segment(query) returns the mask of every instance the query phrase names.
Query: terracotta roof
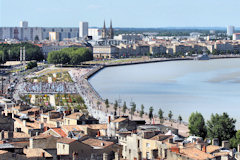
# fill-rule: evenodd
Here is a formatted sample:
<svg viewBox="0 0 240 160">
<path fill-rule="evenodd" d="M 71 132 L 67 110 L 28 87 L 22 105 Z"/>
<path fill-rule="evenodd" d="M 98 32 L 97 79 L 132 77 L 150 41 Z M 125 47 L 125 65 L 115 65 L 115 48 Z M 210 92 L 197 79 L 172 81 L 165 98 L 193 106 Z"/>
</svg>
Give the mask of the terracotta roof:
<svg viewBox="0 0 240 160">
<path fill-rule="evenodd" d="M 79 112 L 75 112 L 75 113 L 69 115 L 64 118 L 68 118 L 73 119 L 78 119 L 78 115 L 80 118 L 83 114 Z"/>
<path fill-rule="evenodd" d="M 113 122 L 117 123 L 115 122 L 121 122 L 126 120 L 128 118 L 121 117 L 119 118 L 118 118 L 112 121 Z"/>
<path fill-rule="evenodd" d="M 56 141 L 59 143 L 62 143 L 69 144 L 77 140 L 69 138 L 62 138 Z"/>
<path fill-rule="evenodd" d="M 43 139 L 47 138 L 52 137 L 52 135 L 46 134 L 40 134 L 40 135 L 32 137 L 34 139 Z"/>
<path fill-rule="evenodd" d="M 83 130 L 82 126 L 78 125 L 64 125 L 61 127 L 67 134 L 67 132 L 72 131 L 83 131 Z"/>
<path fill-rule="evenodd" d="M 20 112 L 23 113 L 27 114 L 29 112 L 35 112 L 40 110 L 40 108 L 31 108 L 31 109 Z"/>
<path fill-rule="evenodd" d="M 53 130 L 57 133 L 62 137 L 67 137 L 67 134 L 60 128 L 52 128 L 52 130 Z"/>
<path fill-rule="evenodd" d="M 217 153 L 212 154 L 216 157 L 219 156 L 228 156 L 230 152 L 219 152 Z"/>
<path fill-rule="evenodd" d="M 9 152 L 5 150 L 0 150 L 0 154 L 4 154 Z"/>
<path fill-rule="evenodd" d="M 115 143 L 112 142 L 100 140 L 91 138 L 85 140 L 81 142 L 83 142 L 83 143 L 93 147 L 99 147 L 104 148 L 112 145 Z"/>
<path fill-rule="evenodd" d="M 211 153 L 215 151 L 220 149 L 220 146 L 212 145 L 208 145 L 206 148 L 206 152 L 209 153 Z"/>
<path fill-rule="evenodd" d="M 182 148 L 184 149 L 180 149 L 180 153 L 190 158 L 197 160 L 201 160 L 210 159 L 214 158 L 214 156 L 208 153 L 206 153 L 196 148 Z"/>
<path fill-rule="evenodd" d="M 81 127 L 85 127 L 93 129 L 99 129 L 97 130 L 105 129 L 106 131 L 107 127 L 107 124 L 88 124 L 86 125 L 81 125 Z"/>
<path fill-rule="evenodd" d="M 170 135 L 159 134 L 155 136 L 149 139 L 153 140 L 162 141 L 167 139 L 173 136 Z"/>
<path fill-rule="evenodd" d="M 23 132 L 13 132 L 13 138 L 28 138 L 31 137 L 27 134 Z M 8 132 L 6 131 L 4 131 L 4 137 L 7 137 Z"/>
<path fill-rule="evenodd" d="M 42 157 L 42 154 L 45 153 L 45 157 L 47 158 L 51 158 L 53 156 L 41 148 L 27 148 L 29 149 L 24 149 L 24 155 L 25 153 L 27 158 Z"/>
</svg>

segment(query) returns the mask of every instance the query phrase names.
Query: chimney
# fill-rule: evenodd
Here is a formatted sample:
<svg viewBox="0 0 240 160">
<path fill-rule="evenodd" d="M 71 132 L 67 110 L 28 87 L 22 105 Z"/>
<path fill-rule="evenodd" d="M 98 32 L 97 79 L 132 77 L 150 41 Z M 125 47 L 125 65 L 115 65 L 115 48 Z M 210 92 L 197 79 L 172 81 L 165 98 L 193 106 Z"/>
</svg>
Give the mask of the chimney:
<svg viewBox="0 0 240 160">
<path fill-rule="evenodd" d="M 3 140 L 4 138 L 4 131 L 3 129 L 0 133 L 0 140 Z"/>
<path fill-rule="evenodd" d="M 110 124 L 111 120 L 111 116 L 108 116 L 108 124 Z"/>
<path fill-rule="evenodd" d="M 222 141 L 222 147 L 227 149 L 231 148 L 230 147 L 229 141 Z"/>
<path fill-rule="evenodd" d="M 102 141 L 101 146 L 105 146 L 105 145 Z"/>
<path fill-rule="evenodd" d="M 97 135 L 99 138 L 101 134 L 100 135 L 100 131 L 99 132 L 98 130 Z"/>
<path fill-rule="evenodd" d="M 45 152 L 42 152 L 42 157 L 45 158 Z"/>
<path fill-rule="evenodd" d="M 29 141 L 29 148 L 33 148 L 33 138 L 30 138 Z"/>
<path fill-rule="evenodd" d="M 40 135 L 38 134 L 40 133 L 36 132 L 36 136 Z"/>
<path fill-rule="evenodd" d="M 26 120 L 23 120 L 23 126 L 26 127 Z"/>
<path fill-rule="evenodd" d="M 206 145 L 203 145 L 202 147 L 202 151 L 206 153 Z"/>
</svg>

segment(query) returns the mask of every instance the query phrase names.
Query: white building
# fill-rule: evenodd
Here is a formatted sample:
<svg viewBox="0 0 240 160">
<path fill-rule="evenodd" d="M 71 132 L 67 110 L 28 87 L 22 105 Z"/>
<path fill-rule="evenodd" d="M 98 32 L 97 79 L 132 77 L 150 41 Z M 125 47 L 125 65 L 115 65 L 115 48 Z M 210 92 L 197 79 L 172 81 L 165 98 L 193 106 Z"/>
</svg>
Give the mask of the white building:
<svg viewBox="0 0 240 160">
<path fill-rule="evenodd" d="M 52 41 L 59 41 L 59 32 L 49 32 L 49 40 Z"/>
<path fill-rule="evenodd" d="M 119 35 L 114 37 L 114 39 L 119 40 L 135 41 L 133 42 L 137 41 L 141 41 L 143 39 L 143 35 L 141 34 L 119 34 Z"/>
<path fill-rule="evenodd" d="M 88 36 L 88 22 L 80 22 L 79 27 L 79 36 L 80 38 L 84 38 L 84 37 Z"/>
<path fill-rule="evenodd" d="M 92 36 L 92 39 L 95 40 L 99 40 L 101 37 L 102 33 L 102 29 L 94 28 L 89 28 L 88 31 L 88 36 Z"/>
<path fill-rule="evenodd" d="M 228 26 L 227 29 L 227 34 L 228 36 L 232 36 L 235 31 L 235 27 L 233 26 Z"/>
<path fill-rule="evenodd" d="M 233 36 L 233 40 L 240 40 L 240 33 L 234 33 Z"/>
<path fill-rule="evenodd" d="M 29 40 L 33 41 L 37 39 L 40 40 L 49 39 L 49 32 L 58 32 L 59 34 L 59 39 L 60 41 L 65 39 L 66 38 L 72 38 L 79 37 L 79 28 L 77 27 L 66 28 L 58 27 L 28 27 L 28 22 L 24 21 L 20 22 L 20 27 L 0 27 L 0 40 L 11 39 L 16 39 L 22 41 L 29 41 Z"/>
<path fill-rule="evenodd" d="M 29 27 L 28 26 L 28 22 L 26 21 L 20 21 L 20 27 L 25 28 Z"/>
</svg>

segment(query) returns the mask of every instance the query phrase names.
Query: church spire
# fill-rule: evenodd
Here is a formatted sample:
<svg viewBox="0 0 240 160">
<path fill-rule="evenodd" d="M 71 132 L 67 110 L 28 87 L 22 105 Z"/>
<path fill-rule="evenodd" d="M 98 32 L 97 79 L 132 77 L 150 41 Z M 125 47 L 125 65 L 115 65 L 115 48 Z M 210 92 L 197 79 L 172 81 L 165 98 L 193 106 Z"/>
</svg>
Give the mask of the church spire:
<svg viewBox="0 0 240 160">
<path fill-rule="evenodd" d="M 102 38 L 106 39 L 105 38 L 107 37 L 107 33 L 106 28 L 105 21 L 104 19 L 104 23 L 102 31 Z"/>
<path fill-rule="evenodd" d="M 109 34 L 109 38 L 112 39 L 114 38 L 114 31 L 112 27 L 112 20 L 110 20 L 110 27 Z"/>
</svg>

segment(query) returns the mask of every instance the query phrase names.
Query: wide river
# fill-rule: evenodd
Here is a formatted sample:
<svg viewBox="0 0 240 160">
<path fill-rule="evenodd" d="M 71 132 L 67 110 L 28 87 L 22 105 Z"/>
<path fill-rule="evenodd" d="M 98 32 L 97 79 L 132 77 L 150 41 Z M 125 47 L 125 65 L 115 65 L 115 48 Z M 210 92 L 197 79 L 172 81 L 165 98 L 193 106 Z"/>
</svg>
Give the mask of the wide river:
<svg viewBox="0 0 240 160">
<path fill-rule="evenodd" d="M 191 113 L 197 111 L 202 113 L 206 119 L 209 119 L 212 113 L 219 113 L 226 112 L 231 116 L 237 119 L 237 128 L 239 128 L 240 116 L 240 59 L 215 59 L 217 60 L 199 61 L 190 60 L 188 61 L 177 61 L 163 62 L 143 64 L 112 67 L 105 68 L 92 77 L 89 81 L 96 90 L 104 99 L 108 98 L 112 102 L 119 99 L 127 102 L 128 108 L 131 101 L 135 102 L 139 110 L 142 103 L 145 107 L 145 111 L 148 111 L 149 107 L 153 106 L 156 114 L 159 108 L 162 108 L 166 117 L 169 111 L 172 111 L 175 119 L 180 115 L 182 116 L 184 121 L 187 121 Z"/>
</svg>

